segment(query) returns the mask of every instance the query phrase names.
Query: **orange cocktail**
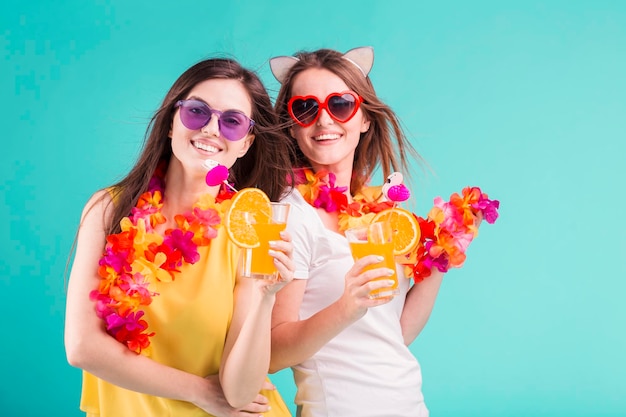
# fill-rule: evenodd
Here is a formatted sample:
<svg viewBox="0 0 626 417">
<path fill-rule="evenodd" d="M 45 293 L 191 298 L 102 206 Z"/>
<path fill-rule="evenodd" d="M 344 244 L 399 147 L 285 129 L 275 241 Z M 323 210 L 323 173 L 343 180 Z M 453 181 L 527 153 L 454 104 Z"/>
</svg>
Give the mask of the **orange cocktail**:
<svg viewBox="0 0 626 417">
<path fill-rule="evenodd" d="M 269 253 L 270 249 L 269 242 L 280 240 L 280 232 L 285 230 L 290 206 L 286 203 L 278 203 L 270 202 L 266 209 L 258 213 L 245 212 L 241 219 L 247 224 L 246 234 L 254 235 L 254 241 L 259 243 L 256 245 L 251 245 L 243 249 L 240 261 L 240 276 L 261 279 L 276 279 L 279 274 L 274 264 L 274 258 Z"/>
<path fill-rule="evenodd" d="M 250 249 L 251 260 L 250 271 L 252 274 L 267 275 L 274 275 L 277 271 L 273 261 L 275 259 L 267 253 L 270 251 L 269 242 L 272 241 L 280 240 L 280 232 L 286 229 L 286 223 L 270 223 L 268 224 L 258 223 L 252 225 L 259 239 L 260 244 L 258 247 Z"/>
<path fill-rule="evenodd" d="M 392 286 L 371 291 L 370 295 L 373 297 L 387 297 L 396 295 L 398 292 L 398 280 L 395 261 L 393 253 L 394 248 L 393 237 L 393 232 L 389 223 L 385 222 L 380 222 L 356 228 L 350 229 L 346 231 L 346 236 L 349 242 L 351 252 L 355 261 L 367 255 L 377 255 L 385 258 L 381 262 L 369 265 L 363 268 L 363 272 L 377 268 L 388 268 L 394 271 L 393 275 L 373 279 L 376 280 L 393 280 L 394 282 Z"/>
</svg>

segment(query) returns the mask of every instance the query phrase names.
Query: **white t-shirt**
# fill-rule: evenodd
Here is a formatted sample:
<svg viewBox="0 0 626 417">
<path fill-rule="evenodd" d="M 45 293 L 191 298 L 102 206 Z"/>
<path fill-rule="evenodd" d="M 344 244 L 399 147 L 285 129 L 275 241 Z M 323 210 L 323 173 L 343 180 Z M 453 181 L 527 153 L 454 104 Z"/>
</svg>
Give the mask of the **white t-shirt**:
<svg viewBox="0 0 626 417">
<path fill-rule="evenodd" d="M 331 340 L 312 357 L 292 368 L 297 386 L 296 402 L 299 417 L 427 417 L 429 413 L 425 405 L 421 388 L 422 382 L 420 366 L 417 361 L 403 341 L 400 323 L 400 318 L 409 285 L 409 281 L 398 268 L 400 293 L 390 303 L 370 309 L 364 316 Z M 341 235 L 325 228 L 315 209 L 306 202 L 298 191 L 294 191 L 283 200 L 291 204 L 287 228 L 293 239 L 294 259 L 296 265 L 295 278 L 308 280 L 298 319 L 306 319 L 336 301 L 344 291 L 345 274 L 354 264 L 347 240 Z"/>
</svg>

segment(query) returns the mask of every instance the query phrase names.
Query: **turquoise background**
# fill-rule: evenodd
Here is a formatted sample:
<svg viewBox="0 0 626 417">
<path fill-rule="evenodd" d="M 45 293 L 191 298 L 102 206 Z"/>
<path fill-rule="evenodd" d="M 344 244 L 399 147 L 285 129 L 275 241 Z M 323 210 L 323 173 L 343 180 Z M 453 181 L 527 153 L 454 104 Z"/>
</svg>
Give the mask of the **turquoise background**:
<svg viewBox="0 0 626 417">
<path fill-rule="evenodd" d="M 3 140 L 0 155 L 0 221 L 2 226 L 0 276 L 1 339 L 0 348 L 0 414 L 7 417 L 79 416 L 80 371 L 67 365 L 63 348 L 64 271 L 82 208 L 92 192 L 120 178 L 135 161 L 148 119 L 175 78 L 198 59 L 228 53 L 259 72 L 274 97 L 279 86 L 268 71 L 268 58 L 324 46 L 344 51 L 359 45 L 373 45 L 376 57 L 371 77 L 380 96 L 398 112 L 414 144 L 431 166 L 414 178 L 414 210 L 425 215 L 436 196 L 446 197 L 468 185 L 476 185 L 501 202 L 501 217 L 495 225 L 483 225 L 463 268 L 448 273 L 429 324 L 411 348 L 422 364 L 425 397 L 433 416 L 626 416 L 626 243 L 624 222 L 626 165 L 626 1 L 315 1 L 310 3 L 283 1 L 32 1 L 4 0 L 0 6 L 0 110 Z M 294 393 L 289 370 L 272 377 L 289 403 Z"/>
</svg>

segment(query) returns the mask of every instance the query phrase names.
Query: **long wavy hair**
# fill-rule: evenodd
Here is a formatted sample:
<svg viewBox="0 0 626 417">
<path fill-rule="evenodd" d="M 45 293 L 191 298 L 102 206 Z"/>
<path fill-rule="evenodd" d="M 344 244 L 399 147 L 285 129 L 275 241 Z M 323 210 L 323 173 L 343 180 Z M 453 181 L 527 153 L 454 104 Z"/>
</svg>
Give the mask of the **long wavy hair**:
<svg viewBox="0 0 626 417">
<path fill-rule="evenodd" d="M 212 79 L 230 79 L 239 81 L 249 94 L 252 105 L 251 117 L 255 122 L 252 133 L 256 136 L 246 155 L 237 160 L 229 170 L 229 180 L 238 189 L 249 187 L 256 187 L 264 191 L 272 201 L 278 200 L 293 181 L 293 173 L 290 162 L 294 159 L 292 140 L 279 129 L 277 118 L 267 91 L 260 79 L 254 72 L 242 67 L 236 60 L 225 58 L 211 58 L 200 62 L 189 68 L 175 81 L 152 118 L 147 128 L 142 151 L 137 161 L 126 177 L 110 187 L 115 193 L 113 214 L 107 228 L 108 234 L 118 233 L 120 229 L 120 220 L 129 214 L 141 195 L 148 190 L 150 180 L 159 164 L 164 162 L 168 165 L 172 155 L 171 141 L 168 136 L 176 109 L 175 104 L 179 99 L 184 99 L 197 84 Z"/>
<path fill-rule="evenodd" d="M 407 153 L 417 160 L 422 161 L 421 157 L 407 139 L 401 127 L 399 120 L 391 108 L 379 99 L 369 77 L 364 77 L 361 71 L 351 62 L 343 58 L 343 54 L 337 51 L 328 49 L 320 49 L 312 52 L 300 51 L 295 55 L 299 60 L 290 70 L 284 80 L 276 100 L 275 107 L 281 126 L 286 135 L 290 135 L 289 131 L 295 124 L 288 113 L 287 104 L 292 95 L 293 81 L 298 74 L 310 68 L 326 69 L 339 77 L 345 82 L 349 89 L 355 92 L 363 98 L 363 102 L 360 107 L 370 122 L 370 127 L 368 131 L 361 134 L 359 142 L 355 152 L 350 189 L 352 195 L 356 194 L 371 177 L 377 166 L 381 167 L 384 178 L 394 171 L 409 171 Z M 295 167 L 311 167 L 310 162 L 297 146 L 294 162 Z"/>
</svg>

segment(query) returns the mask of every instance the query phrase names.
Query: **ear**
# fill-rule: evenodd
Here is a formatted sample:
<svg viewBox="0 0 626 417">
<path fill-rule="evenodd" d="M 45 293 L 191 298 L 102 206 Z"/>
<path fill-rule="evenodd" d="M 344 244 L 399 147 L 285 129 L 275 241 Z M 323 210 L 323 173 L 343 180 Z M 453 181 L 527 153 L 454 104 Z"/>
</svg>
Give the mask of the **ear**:
<svg viewBox="0 0 626 417">
<path fill-rule="evenodd" d="M 300 59 L 290 56 L 280 56 L 278 57 L 271 58 L 269 62 L 271 70 L 275 78 L 282 84 L 283 84 L 287 74 L 290 70 Z"/>
<path fill-rule="evenodd" d="M 360 132 L 363 133 L 367 132 L 369 130 L 371 123 L 368 119 L 364 118 L 363 119 Z"/>
<path fill-rule="evenodd" d="M 374 57 L 374 52 L 372 46 L 366 46 L 364 47 L 358 47 L 350 50 L 343 55 L 343 58 L 351 62 L 359 68 L 366 78 L 369 73 L 373 65 Z"/>
<path fill-rule="evenodd" d="M 244 145 L 238 154 L 238 158 L 240 158 L 244 156 L 247 152 L 254 141 L 255 137 L 255 135 L 254 134 L 250 134 L 245 140 Z"/>
</svg>

